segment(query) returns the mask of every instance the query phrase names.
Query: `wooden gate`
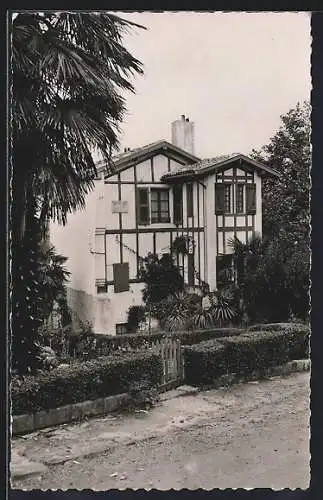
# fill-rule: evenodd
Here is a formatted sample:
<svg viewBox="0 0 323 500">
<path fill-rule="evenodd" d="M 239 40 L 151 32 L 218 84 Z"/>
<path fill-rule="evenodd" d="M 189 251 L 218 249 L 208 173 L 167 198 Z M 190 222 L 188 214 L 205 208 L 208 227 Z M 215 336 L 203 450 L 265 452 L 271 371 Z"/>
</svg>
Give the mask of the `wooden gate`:
<svg viewBox="0 0 323 500">
<path fill-rule="evenodd" d="M 176 387 L 182 384 L 184 377 L 184 368 L 183 359 L 180 340 L 170 339 L 164 339 L 158 345 L 163 364 L 163 374 L 161 384 L 161 389 L 166 390 Z"/>
</svg>

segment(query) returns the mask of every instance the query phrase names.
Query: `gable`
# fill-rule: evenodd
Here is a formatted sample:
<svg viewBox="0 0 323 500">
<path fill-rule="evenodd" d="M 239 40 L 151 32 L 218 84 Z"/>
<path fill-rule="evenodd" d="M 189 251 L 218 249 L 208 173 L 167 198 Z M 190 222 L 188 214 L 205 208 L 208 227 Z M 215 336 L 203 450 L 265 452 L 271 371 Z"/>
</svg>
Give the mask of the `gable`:
<svg viewBox="0 0 323 500">
<path fill-rule="evenodd" d="M 183 166 L 173 173 L 166 174 L 164 177 L 165 182 L 170 182 L 177 179 L 183 178 L 183 179 L 199 177 L 201 178 L 210 174 L 222 172 L 234 167 L 242 170 L 245 172 L 255 172 L 260 176 L 274 176 L 279 177 L 279 173 L 273 169 L 253 159 L 239 153 L 235 153 L 231 155 L 223 155 L 218 157 L 205 159 L 190 165 Z"/>
<path fill-rule="evenodd" d="M 194 163 L 199 160 L 199 158 L 166 141 L 160 141 L 119 154 L 112 158 L 111 164 L 113 171 L 109 174 L 104 175 L 106 179 L 133 166 L 133 165 L 145 162 L 156 156 L 160 155 L 164 156 L 177 163 L 181 166 Z M 97 166 L 98 171 L 104 171 L 106 164 L 103 162 L 99 162 Z"/>
</svg>

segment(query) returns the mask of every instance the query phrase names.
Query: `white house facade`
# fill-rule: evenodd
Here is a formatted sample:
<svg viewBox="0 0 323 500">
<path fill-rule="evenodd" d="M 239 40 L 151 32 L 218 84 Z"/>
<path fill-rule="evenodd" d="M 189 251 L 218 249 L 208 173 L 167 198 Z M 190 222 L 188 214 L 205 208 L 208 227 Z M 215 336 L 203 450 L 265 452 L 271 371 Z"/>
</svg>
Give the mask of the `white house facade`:
<svg viewBox="0 0 323 500">
<path fill-rule="evenodd" d="M 104 164 L 98 164 L 98 178 L 95 182 L 95 187 L 88 197 L 86 209 L 70 215 L 66 227 L 51 225 L 51 241 L 60 253 L 68 257 L 68 268 L 72 275 L 67 292 L 70 305 L 80 318 L 91 322 L 96 333 L 120 334 L 124 332 L 129 307 L 142 304 L 142 293 L 143 285 L 138 277 L 141 261 L 149 252 L 157 254 L 169 253 L 177 236 L 184 236 L 189 243 L 187 255 L 178 255 L 176 259 L 186 284 L 192 287 L 199 287 L 202 281 L 208 283 L 211 289 L 215 289 L 221 285 L 221 269 L 228 267 L 232 250 L 229 243 L 235 235 L 244 243 L 255 233 L 262 234 L 262 178 L 279 175 L 273 170 L 239 153 L 202 160 L 194 155 L 194 124 L 183 115 L 172 124 L 172 143 L 163 140 L 132 150 L 128 149 L 114 158 L 114 169 L 112 174 L 106 176 Z"/>
</svg>

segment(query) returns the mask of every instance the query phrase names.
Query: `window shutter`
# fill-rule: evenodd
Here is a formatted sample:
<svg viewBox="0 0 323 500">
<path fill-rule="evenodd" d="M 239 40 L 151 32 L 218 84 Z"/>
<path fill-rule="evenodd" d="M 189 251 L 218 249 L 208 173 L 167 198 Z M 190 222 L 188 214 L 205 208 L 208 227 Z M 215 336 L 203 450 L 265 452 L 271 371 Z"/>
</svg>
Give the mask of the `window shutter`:
<svg viewBox="0 0 323 500">
<path fill-rule="evenodd" d="M 137 208 L 136 206 L 137 213 L 136 215 L 138 224 L 142 225 L 146 225 L 149 224 L 149 195 L 148 188 L 138 188 L 137 191 Z"/>
<path fill-rule="evenodd" d="M 186 188 L 187 194 L 187 217 L 193 217 L 193 184 L 189 183 L 191 184 L 187 184 L 187 190 Z"/>
<path fill-rule="evenodd" d="M 255 214 L 256 212 L 256 185 L 254 184 L 247 184 L 246 187 L 246 210 L 247 214 Z"/>
<path fill-rule="evenodd" d="M 174 224 L 182 224 L 183 220 L 182 197 L 182 186 L 174 186 L 173 193 L 173 197 L 174 205 L 173 210 L 174 220 Z"/>
<path fill-rule="evenodd" d="M 117 263 L 113 265 L 114 287 L 114 293 L 118 293 L 129 290 L 129 264 L 127 263 Z"/>
<path fill-rule="evenodd" d="M 188 254 L 187 259 L 188 257 L 188 285 L 190 286 L 194 286 L 194 255 L 192 254 Z"/>
<path fill-rule="evenodd" d="M 215 214 L 223 214 L 224 212 L 224 193 L 225 185 L 223 184 L 215 184 Z"/>
</svg>

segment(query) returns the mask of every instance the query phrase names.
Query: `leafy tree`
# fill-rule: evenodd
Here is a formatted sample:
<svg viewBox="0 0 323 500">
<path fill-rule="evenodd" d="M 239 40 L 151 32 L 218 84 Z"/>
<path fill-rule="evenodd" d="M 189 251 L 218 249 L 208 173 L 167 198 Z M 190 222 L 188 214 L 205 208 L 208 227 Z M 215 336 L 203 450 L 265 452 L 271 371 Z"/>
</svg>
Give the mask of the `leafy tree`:
<svg viewBox="0 0 323 500">
<path fill-rule="evenodd" d="M 34 238 L 34 230 L 43 233 L 49 219 L 65 224 L 67 214 L 85 206 L 86 196 L 94 186 L 94 180 L 97 173 L 92 153 L 95 149 L 106 159 L 107 169 L 111 168 L 111 150 L 118 146 L 117 134 L 125 111 L 124 91 L 135 91 L 129 77 L 142 73 L 142 64 L 122 46 L 122 35 L 135 25 L 112 14 L 100 13 L 20 13 L 12 20 L 11 75 L 11 112 L 10 121 L 12 126 L 11 149 L 12 167 L 12 190 L 13 194 L 11 210 L 12 230 L 12 295 L 13 311 L 12 324 L 14 357 L 17 364 L 21 358 L 21 371 L 26 370 L 34 356 L 35 342 L 40 321 L 41 284 L 39 278 L 41 263 L 37 262 L 36 255 L 38 240 Z"/>
<path fill-rule="evenodd" d="M 309 244 L 309 206 L 311 157 L 310 136 L 311 131 L 310 116 L 310 104 L 306 102 L 302 105 L 298 104 L 286 114 L 281 116 L 282 124 L 278 132 L 271 138 L 270 142 L 259 151 L 253 151 L 253 156 L 260 161 L 276 169 L 280 174 L 280 178 L 269 178 L 264 180 L 262 192 L 263 200 L 263 231 L 265 236 L 283 238 L 293 245 L 303 241 Z"/>
<path fill-rule="evenodd" d="M 264 146 L 259 152 L 253 151 L 253 156 L 262 162 L 274 168 L 281 174 L 279 179 L 275 178 L 265 179 L 263 183 L 263 230 L 265 239 L 272 240 L 272 244 L 269 248 L 271 258 L 272 272 L 277 272 L 277 285 L 280 275 L 284 273 L 285 281 L 284 299 L 291 313 L 303 319 L 308 315 L 309 303 L 310 239 L 310 206 L 309 202 L 310 190 L 311 149 L 310 142 L 311 125 L 310 120 L 310 104 L 305 102 L 292 109 L 286 114 L 281 116 L 282 124 L 278 132 L 273 136 L 268 145 Z M 273 267 L 275 261 L 278 268 Z M 282 304 L 282 295 L 280 300 L 276 299 Z"/>
<path fill-rule="evenodd" d="M 127 331 L 130 333 L 136 333 L 141 322 L 145 321 L 146 315 L 145 307 L 143 306 L 131 306 L 128 311 L 127 326 Z"/>
<path fill-rule="evenodd" d="M 245 244 L 236 238 L 230 242 L 234 252 L 233 256 L 237 273 L 236 277 L 235 302 L 240 310 L 240 318 L 253 323 L 266 321 L 271 322 L 288 320 L 291 314 L 301 319 L 305 319 L 308 313 L 308 291 L 306 270 L 300 258 L 297 248 L 291 253 L 289 244 L 284 240 L 276 237 L 272 239 L 266 238 L 262 240 L 257 235 Z"/>
<path fill-rule="evenodd" d="M 67 324 L 71 319 L 68 310 L 66 300 L 66 290 L 65 286 L 69 273 L 64 266 L 67 258 L 57 254 L 54 247 L 48 244 L 48 240 L 43 238 L 43 232 L 40 228 L 39 219 L 35 216 L 29 218 L 25 235 L 22 242 L 17 248 L 16 260 L 20 263 L 18 267 L 14 272 L 16 297 L 20 297 L 20 302 L 15 302 L 12 324 L 14 330 L 13 341 L 13 366 L 22 371 L 26 371 L 37 366 L 37 358 L 39 354 L 39 345 L 34 343 L 39 336 L 39 329 L 48 318 L 53 310 L 54 302 L 58 302 L 63 318 L 63 323 Z"/>
<path fill-rule="evenodd" d="M 184 280 L 174 263 L 171 255 L 166 253 L 160 258 L 156 255 L 149 253 L 142 263 L 142 266 L 139 275 L 142 281 L 145 283 L 145 287 L 143 291 L 143 299 L 146 304 L 152 305 L 157 304 L 168 297 L 184 289 Z"/>
</svg>

